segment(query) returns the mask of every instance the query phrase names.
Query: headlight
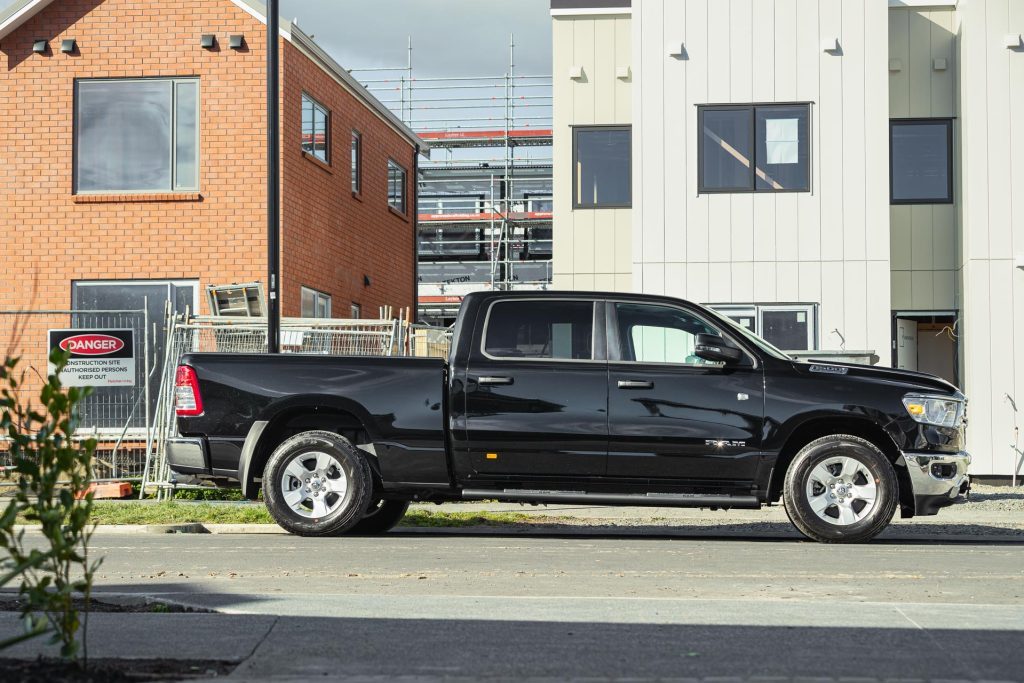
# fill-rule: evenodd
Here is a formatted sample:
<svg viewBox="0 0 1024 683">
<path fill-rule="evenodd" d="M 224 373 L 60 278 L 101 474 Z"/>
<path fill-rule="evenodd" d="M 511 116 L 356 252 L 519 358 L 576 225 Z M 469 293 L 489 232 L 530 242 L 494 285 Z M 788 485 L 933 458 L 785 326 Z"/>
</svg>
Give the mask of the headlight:
<svg viewBox="0 0 1024 683">
<path fill-rule="evenodd" d="M 903 399 L 903 403 L 910 416 L 916 421 L 920 423 L 950 428 L 955 428 L 960 426 L 963 413 L 963 402 L 949 397 L 914 394 L 908 394 Z"/>
</svg>

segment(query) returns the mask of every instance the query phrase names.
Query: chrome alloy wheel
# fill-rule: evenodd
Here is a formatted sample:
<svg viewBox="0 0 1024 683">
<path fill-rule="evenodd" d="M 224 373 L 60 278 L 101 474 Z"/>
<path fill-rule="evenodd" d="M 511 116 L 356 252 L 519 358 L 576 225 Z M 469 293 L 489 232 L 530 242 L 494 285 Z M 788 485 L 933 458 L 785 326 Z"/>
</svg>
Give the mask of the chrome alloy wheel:
<svg viewBox="0 0 1024 683">
<path fill-rule="evenodd" d="M 877 489 L 873 476 L 863 463 L 854 458 L 846 456 L 836 456 L 825 459 L 811 470 L 806 485 L 806 496 L 808 504 L 818 517 L 834 525 L 847 526 L 855 523 L 867 517 L 875 506 Z"/>
<path fill-rule="evenodd" d="M 323 518 L 335 511 L 341 506 L 348 488 L 348 480 L 339 460 L 325 452 L 311 451 L 299 455 L 286 466 L 281 478 L 281 489 L 285 503 L 294 512 L 302 517 L 317 519 Z"/>
</svg>

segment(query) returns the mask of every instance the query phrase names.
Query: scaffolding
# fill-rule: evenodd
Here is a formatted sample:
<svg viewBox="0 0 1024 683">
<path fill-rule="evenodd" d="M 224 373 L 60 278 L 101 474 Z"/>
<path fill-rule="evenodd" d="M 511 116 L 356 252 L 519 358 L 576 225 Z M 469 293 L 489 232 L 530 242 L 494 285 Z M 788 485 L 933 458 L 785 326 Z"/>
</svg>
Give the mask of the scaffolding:
<svg viewBox="0 0 1024 683">
<path fill-rule="evenodd" d="M 429 157 L 420 163 L 417 181 L 417 224 L 419 251 L 419 320 L 433 324 L 451 324 L 463 295 L 474 290 L 545 289 L 552 280 L 552 75 L 523 75 L 515 73 L 515 41 L 510 35 L 507 71 L 502 75 L 416 78 L 413 69 L 413 51 L 410 39 L 406 66 L 351 70 L 365 86 L 431 146 Z"/>
</svg>

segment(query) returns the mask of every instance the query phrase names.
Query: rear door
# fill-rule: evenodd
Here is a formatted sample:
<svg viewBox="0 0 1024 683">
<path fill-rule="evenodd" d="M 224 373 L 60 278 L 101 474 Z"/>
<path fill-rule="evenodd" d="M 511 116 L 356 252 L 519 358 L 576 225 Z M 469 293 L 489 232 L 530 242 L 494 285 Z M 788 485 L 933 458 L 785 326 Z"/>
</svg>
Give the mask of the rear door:
<svg viewBox="0 0 1024 683">
<path fill-rule="evenodd" d="M 697 310 L 664 304 L 617 302 L 608 304 L 609 334 L 609 476 L 636 479 L 654 478 L 726 486 L 744 486 L 754 479 L 760 453 L 764 405 L 762 370 L 747 354 L 739 364 L 727 366 L 705 361 L 693 354 L 696 334 L 723 334 L 719 327 Z"/>
<path fill-rule="evenodd" d="M 492 300 L 481 314 L 483 322 L 474 335 L 465 381 L 465 413 L 466 439 L 453 444 L 457 472 L 470 479 L 528 479 L 549 476 L 597 476 L 605 474 L 607 455 L 607 369 L 604 328 L 604 303 L 586 299 L 520 298 Z"/>
</svg>

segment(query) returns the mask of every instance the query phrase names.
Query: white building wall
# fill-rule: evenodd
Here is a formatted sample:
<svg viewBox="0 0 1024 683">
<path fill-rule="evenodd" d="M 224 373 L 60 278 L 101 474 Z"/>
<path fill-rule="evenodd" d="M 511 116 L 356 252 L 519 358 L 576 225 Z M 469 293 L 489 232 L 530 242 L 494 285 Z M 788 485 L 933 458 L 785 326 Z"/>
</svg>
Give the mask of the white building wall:
<svg viewBox="0 0 1024 683">
<path fill-rule="evenodd" d="M 840 332 L 848 349 L 873 349 L 887 365 L 890 359 L 890 291 L 888 173 L 888 92 L 884 86 L 887 67 L 887 3 L 858 0 L 633 0 L 633 287 L 638 291 L 672 295 L 710 303 L 795 302 L 820 304 L 819 348 L 840 349 Z M 792 102 L 812 102 L 812 191 L 807 193 L 697 195 L 697 104 L 713 103 Z M 822 51 L 822 40 L 839 38 L 842 50 L 835 54 Z M 686 45 L 683 56 L 670 56 L 670 47 Z"/>
<path fill-rule="evenodd" d="M 628 69 L 632 59 L 629 9 L 619 14 L 553 16 L 553 286 L 559 289 L 629 291 L 631 287 L 631 212 L 629 208 L 605 209 L 572 209 L 572 125 L 631 124 L 631 78 L 618 76 L 620 69 Z M 570 68 L 582 68 L 581 77 L 570 78 Z"/>
<path fill-rule="evenodd" d="M 975 459 L 971 472 L 1008 474 L 1021 458 L 1024 437 L 1014 438 L 1014 425 L 1024 426 L 1024 269 L 1015 266 L 1015 259 L 1024 258 L 1024 48 L 1007 48 L 1006 36 L 1024 34 L 1024 3 L 1020 0 L 960 0 L 957 7 L 957 46 L 962 73 L 960 99 L 961 224 L 963 228 L 962 255 L 964 299 L 961 336 L 966 394 L 969 398 L 968 446 Z"/>
</svg>

